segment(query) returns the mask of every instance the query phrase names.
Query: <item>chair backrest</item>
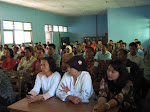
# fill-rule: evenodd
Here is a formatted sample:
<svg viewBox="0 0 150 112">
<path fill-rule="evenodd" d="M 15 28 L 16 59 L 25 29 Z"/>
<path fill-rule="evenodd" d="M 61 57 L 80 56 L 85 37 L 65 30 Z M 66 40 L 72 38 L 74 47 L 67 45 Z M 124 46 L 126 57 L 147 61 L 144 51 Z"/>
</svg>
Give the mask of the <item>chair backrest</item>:
<svg viewBox="0 0 150 112">
<path fill-rule="evenodd" d="M 14 93 L 16 100 L 20 100 L 21 98 L 21 80 L 20 73 L 16 71 L 6 71 L 5 73 L 9 78 L 10 82 L 11 82 Z"/>
</svg>

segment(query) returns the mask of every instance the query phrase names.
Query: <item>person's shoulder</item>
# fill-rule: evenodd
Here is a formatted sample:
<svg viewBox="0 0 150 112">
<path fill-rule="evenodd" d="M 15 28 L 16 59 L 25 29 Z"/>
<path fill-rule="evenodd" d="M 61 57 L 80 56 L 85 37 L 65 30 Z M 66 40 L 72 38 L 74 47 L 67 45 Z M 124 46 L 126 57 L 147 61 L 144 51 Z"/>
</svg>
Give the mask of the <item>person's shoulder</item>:
<svg viewBox="0 0 150 112">
<path fill-rule="evenodd" d="M 17 61 L 13 58 L 11 58 L 12 61 Z"/>
<path fill-rule="evenodd" d="M 81 74 L 81 76 L 90 76 L 89 72 L 86 71 L 82 71 Z"/>
<path fill-rule="evenodd" d="M 3 60 L 3 62 L 7 61 L 7 58 Z"/>
<path fill-rule="evenodd" d="M 95 54 L 102 54 L 102 51 L 99 51 Z"/>
<path fill-rule="evenodd" d="M 21 58 L 21 60 L 25 60 L 27 58 L 25 56 Z"/>
<path fill-rule="evenodd" d="M 65 72 L 63 76 L 63 77 L 68 78 L 73 77 L 67 72 Z"/>
<path fill-rule="evenodd" d="M 130 67 L 135 66 L 139 66 L 137 64 L 129 59 L 127 59 L 127 66 L 132 66 Z"/>
<path fill-rule="evenodd" d="M 43 76 L 46 76 L 41 72 L 36 75 L 41 79 Z"/>
<path fill-rule="evenodd" d="M 137 54 L 137 56 L 139 59 L 143 59 L 143 57 L 141 55 Z"/>
<path fill-rule="evenodd" d="M 31 59 L 36 60 L 38 60 L 33 56 L 32 55 Z"/>
<path fill-rule="evenodd" d="M 108 51 L 106 51 L 106 54 L 112 54 Z"/>
<path fill-rule="evenodd" d="M 52 73 L 56 76 L 61 77 L 60 73 L 56 71 L 57 72 Z"/>
</svg>

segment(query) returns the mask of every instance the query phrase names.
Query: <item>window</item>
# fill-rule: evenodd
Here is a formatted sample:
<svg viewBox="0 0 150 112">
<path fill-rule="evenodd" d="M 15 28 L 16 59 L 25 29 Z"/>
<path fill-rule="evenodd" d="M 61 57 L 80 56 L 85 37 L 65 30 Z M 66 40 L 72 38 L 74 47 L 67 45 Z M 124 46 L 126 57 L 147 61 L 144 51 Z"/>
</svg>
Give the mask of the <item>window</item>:
<svg viewBox="0 0 150 112">
<path fill-rule="evenodd" d="M 9 21 L 3 21 L 3 25 L 4 37 L 4 44 L 16 44 L 27 43 L 31 43 L 32 31 L 32 24 L 30 23 L 19 22 Z"/>
<path fill-rule="evenodd" d="M 58 32 L 58 26 L 53 26 L 53 30 L 54 32 Z"/>
<path fill-rule="evenodd" d="M 45 36 L 46 44 L 48 40 L 50 42 L 48 43 L 53 43 L 53 31 L 52 33 L 53 29 L 52 25 L 45 25 Z"/>
<path fill-rule="evenodd" d="M 64 27 L 64 32 L 68 32 L 68 27 Z"/>
<path fill-rule="evenodd" d="M 64 30 L 63 31 L 63 26 L 59 26 L 59 32 L 63 32 Z"/>
</svg>

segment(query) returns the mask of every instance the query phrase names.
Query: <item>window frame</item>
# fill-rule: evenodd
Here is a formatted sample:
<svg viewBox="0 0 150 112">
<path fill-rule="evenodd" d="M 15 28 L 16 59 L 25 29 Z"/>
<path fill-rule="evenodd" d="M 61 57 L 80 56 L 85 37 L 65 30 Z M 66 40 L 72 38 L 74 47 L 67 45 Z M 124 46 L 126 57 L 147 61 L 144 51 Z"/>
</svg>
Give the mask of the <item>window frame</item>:
<svg viewBox="0 0 150 112">
<path fill-rule="evenodd" d="M 5 29 L 4 26 L 4 22 L 3 25 L 3 35 L 5 31 L 12 31 L 13 35 L 13 43 L 5 43 L 5 42 L 4 40 L 4 44 L 11 45 L 15 44 L 16 45 L 18 45 L 22 43 L 16 44 L 15 40 L 15 31 L 23 31 L 23 33 L 27 32 L 30 32 L 30 36 L 31 42 L 25 42 L 25 36 L 24 39 L 23 37 L 24 41 L 23 43 L 28 44 L 32 44 L 33 42 L 33 38 L 32 27 L 32 23 L 31 22 L 27 22 L 15 21 L 8 20 L 4 20 L 1 22 L 8 21 L 13 22 L 13 29 Z M 15 29 L 15 25 L 14 24 L 15 22 L 19 22 L 22 23 L 22 30 L 20 29 Z M 24 23 L 30 23 L 31 25 L 31 30 L 25 30 L 24 27 Z M 23 34 L 23 35 L 24 35 L 25 34 Z M 3 39 L 6 37 L 2 36 L 5 37 Z"/>
</svg>

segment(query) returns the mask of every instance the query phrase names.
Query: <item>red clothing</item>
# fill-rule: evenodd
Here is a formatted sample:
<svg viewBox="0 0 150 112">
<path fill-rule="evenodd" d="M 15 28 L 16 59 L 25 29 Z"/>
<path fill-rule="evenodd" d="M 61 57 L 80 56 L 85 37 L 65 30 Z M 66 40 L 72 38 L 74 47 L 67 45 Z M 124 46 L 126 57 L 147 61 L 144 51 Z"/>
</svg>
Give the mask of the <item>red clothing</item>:
<svg viewBox="0 0 150 112">
<path fill-rule="evenodd" d="M 3 60 L 1 67 L 3 69 L 8 68 L 12 68 L 14 70 L 15 69 L 16 61 L 14 58 L 11 58 L 8 62 L 8 58 L 7 58 Z"/>
<path fill-rule="evenodd" d="M 30 68 L 32 72 L 33 71 L 41 70 L 41 60 L 35 60 L 32 64 Z"/>
<path fill-rule="evenodd" d="M 97 46 L 98 45 L 94 44 L 96 45 L 92 44 L 91 46 L 95 51 Z"/>
<path fill-rule="evenodd" d="M 91 43 L 90 45 L 86 45 L 87 47 L 91 47 Z"/>
</svg>

